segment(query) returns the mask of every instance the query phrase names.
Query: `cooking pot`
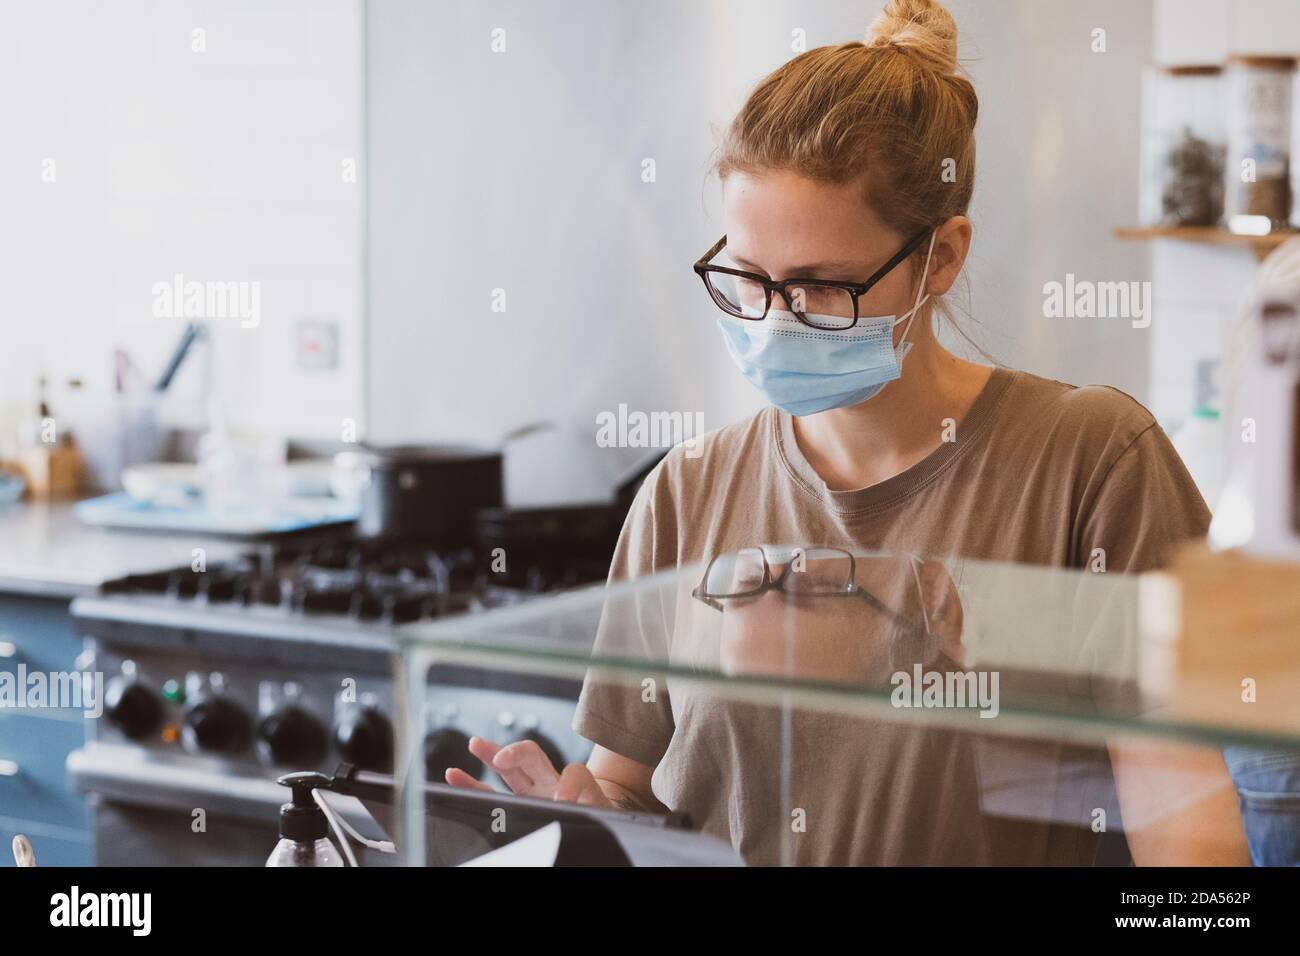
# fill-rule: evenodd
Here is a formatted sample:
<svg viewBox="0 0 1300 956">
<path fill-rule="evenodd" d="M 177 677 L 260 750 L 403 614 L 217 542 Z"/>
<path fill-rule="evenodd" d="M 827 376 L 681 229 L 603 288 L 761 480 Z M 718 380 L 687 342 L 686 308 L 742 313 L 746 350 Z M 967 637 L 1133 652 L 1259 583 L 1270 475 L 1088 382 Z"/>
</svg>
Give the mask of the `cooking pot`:
<svg viewBox="0 0 1300 956">
<path fill-rule="evenodd" d="M 418 543 L 442 549 L 456 549 L 474 545 L 476 512 L 482 508 L 500 506 L 503 501 L 503 456 L 500 450 L 460 445 L 426 445 L 366 449 L 359 458 L 368 475 L 360 492 L 361 506 L 356 533 L 365 538 Z"/>
</svg>

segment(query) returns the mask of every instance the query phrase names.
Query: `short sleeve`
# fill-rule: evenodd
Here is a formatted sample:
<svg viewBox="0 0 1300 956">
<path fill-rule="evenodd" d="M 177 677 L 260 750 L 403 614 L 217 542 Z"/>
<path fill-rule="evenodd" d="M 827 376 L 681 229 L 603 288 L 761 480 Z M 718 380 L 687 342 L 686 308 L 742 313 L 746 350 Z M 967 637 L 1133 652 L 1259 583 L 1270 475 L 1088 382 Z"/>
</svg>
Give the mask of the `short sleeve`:
<svg viewBox="0 0 1300 956">
<path fill-rule="evenodd" d="M 622 582 L 633 581 L 677 565 L 676 509 L 669 489 L 672 454 L 648 475 L 630 509 L 618 541 L 609 576 L 610 589 L 601 616 L 593 652 L 596 656 L 648 664 L 642 674 L 635 667 L 588 671 L 573 719 L 573 730 L 594 743 L 648 766 L 656 766 L 666 752 L 675 728 L 665 679 L 653 672 L 652 662 L 667 661 L 674 614 L 671 589 L 653 588 L 632 590 L 616 587 Z"/>
<path fill-rule="evenodd" d="M 1096 556 L 1103 556 L 1105 571 L 1135 574 L 1163 567 L 1179 544 L 1206 535 L 1211 515 L 1194 482 L 1163 430 L 1153 422 L 1125 448 L 1102 478 L 1099 486 L 1081 519 L 1078 561 L 1080 567 L 1093 568 Z"/>
<path fill-rule="evenodd" d="M 1092 676 L 1092 694 L 1101 708 L 1115 714 L 1136 715 L 1160 704 L 1145 698 L 1137 683 L 1140 669 L 1139 586 L 1133 575 L 1163 567 L 1180 544 L 1207 534 L 1211 514 L 1185 466 L 1160 426 L 1152 424 L 1134 439 L 1109 470 L 1082 527 L 1084 580 L 1075 608 L 1076 621 L 1081 622 L 1081 653 L 1076 667 Z M 1092 554 L 1105 554 L 1104 573 L 1090 573 L 1101 568 L 1089 559 Z"/>
</svg>

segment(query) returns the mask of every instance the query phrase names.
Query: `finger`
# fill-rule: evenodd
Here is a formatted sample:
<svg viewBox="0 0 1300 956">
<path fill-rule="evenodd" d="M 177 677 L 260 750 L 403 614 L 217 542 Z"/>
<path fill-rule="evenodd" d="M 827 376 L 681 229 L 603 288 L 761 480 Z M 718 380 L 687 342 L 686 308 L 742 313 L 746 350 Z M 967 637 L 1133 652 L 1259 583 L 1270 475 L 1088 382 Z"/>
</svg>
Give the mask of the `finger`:
<svg viewBox="0 0 1300 956">
<path fill-rule="evenodd" d="M 497 767 L 495 760 L 505 749 L 493 742 L 480 737 L 475 736 L 470 738 L 469 749 L 472 754 L 482 760 L 485 765 L 494 769 L 512 793 L 527 793 L 533 786 L 533 780 L 525 771 L 509 766 Z"/>
<path fill-rule="evenodd" d="M 551 786 L 559 779 L 559 772 L 537 743 L 531 740 L 522 740 L 511 744 L 501 749 L 493 760 L 493 767 L 499 771 L 513 770 L 525 773 L 537 786 Z"/>
<path fill-rule="evenodd" d="M 555 800 L 591 805 L 608 806 L 610 802 L 585 764 L 574 763 L 566 767 L 560 776 L 554 794 Z"/>
<path fill-rule="evenodd" d="M 579 802 L 587 787 L 588 781 L 591 777 L 590 771 L 582 764 L 570 764 L 562 771 L 554 793 L 554 800 L 570 802 Z"/>
<path fill-rule="evenodd" d="M 470 740 L 468 748 L 473 755 L 482 761 L 485 765 L 494 769 L 494 760 L 503 748 L 491 741 L 474 735 Z M 509 773 L 498 770 L 498 775 L 512 793 L 526 793 L 532 785 L 532 780 L 524 773 Z"/>
<path fill-rule="evenodd" d="M 458 768 L 449 768 L 445 774 L 445 781 L 449 785 L 466 789 L 472 789 L 492 791 L 492 787 L 464 771 Z"/>
<path fill-rule="evenodd" d="M 467 750 L 485 764 L 491 764 L 493 759 L 502 748 L 490 740 L 476 736 L 471 736 Z"/>
</svg>

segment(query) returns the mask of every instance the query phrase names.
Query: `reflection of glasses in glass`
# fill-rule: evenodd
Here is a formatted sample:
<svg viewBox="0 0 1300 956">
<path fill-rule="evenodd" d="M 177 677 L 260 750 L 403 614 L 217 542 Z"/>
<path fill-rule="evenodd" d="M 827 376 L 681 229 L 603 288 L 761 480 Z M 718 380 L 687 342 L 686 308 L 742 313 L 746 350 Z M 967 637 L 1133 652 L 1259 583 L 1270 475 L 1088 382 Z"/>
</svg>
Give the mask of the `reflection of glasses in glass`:
<svg viewBox="0 0 1300 956">
<path fill-rule="evenodd" d="M 779 293 L 789 309 L 801 323 L 820 330 L 845 330 L 855 325 L 859 316 L 859 299 L 917 249 L 930 232 L 927 228 L 912 239 L 868 279 L 861 283 L 796 278 L 774 281 L 763 275 L 709 263 L 725 247 L 727 239 L 725 235 L 694 265 L 694 271 L 701 276 L 712 299 L 728 316 L 760 322 L 768 313 L 774 292 Z"/>
<path fill-rule="evenodd" d="M 859 596 L 908 634 L 925 635 L 927 627 L 895 611 L 869 591 L 859 586 L 856 579 L 856 560 L 850 552 L 838 548 L 816 547 L 773 550 L 773 556 L 782 567 L 779 573 L 773 574 L 766 549 L 755 547 L 714 557 L 707 566 L 700 584 L 692 592 L 693 597 L 719 611 L 724 610 L 720 601 L 757 596 L 768 591 L 779 591 L 797 596 L 840 597 Z"/>
</svg>

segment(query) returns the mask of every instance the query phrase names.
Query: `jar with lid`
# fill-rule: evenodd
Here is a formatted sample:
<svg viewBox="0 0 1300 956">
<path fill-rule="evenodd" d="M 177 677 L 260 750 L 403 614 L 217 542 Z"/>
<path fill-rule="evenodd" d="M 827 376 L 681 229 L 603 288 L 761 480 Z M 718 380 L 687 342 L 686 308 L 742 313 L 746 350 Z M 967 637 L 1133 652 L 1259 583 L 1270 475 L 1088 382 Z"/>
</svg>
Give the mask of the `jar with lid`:
<svg viewBox="0 0 1300 956">
<path fill-rule="evenodd" d="M 1293 57 L 1277 56 L 1231 55 L 1225 75 L 1227 111 L 1228 151 L 1225 172 L 1224 224 L 1234 232 L 1256 235 L 1287 228 L 1291 205 L 1291 191 L 1289 177 L 1293 86 L 1296 62 Z"/>
<path fill-rule="evenodd" d="M 1226 141 L 1223 113 L 1222 67 L 1210 63 L 1151 67 L 1145 75 L 1143 157 L 1140 221 L 1146 226 L 1213 226 L 1219 222 L 1223 209 L 1224 161 Z"/>
</svg>

